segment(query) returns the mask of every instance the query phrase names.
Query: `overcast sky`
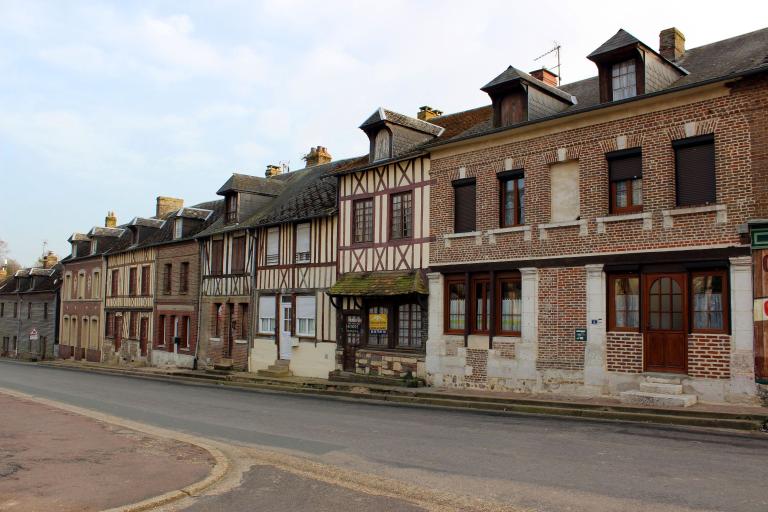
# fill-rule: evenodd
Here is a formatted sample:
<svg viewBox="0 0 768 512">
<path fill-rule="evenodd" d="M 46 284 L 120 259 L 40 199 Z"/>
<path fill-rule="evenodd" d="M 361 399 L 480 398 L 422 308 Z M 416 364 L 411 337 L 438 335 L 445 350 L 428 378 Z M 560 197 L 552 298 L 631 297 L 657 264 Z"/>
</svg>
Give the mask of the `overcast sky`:
<svg viewBox="0 0 768 512">
<path fill-rule="evenodd" d="M 605 2 L 419 1 L 253 1 L 103 2 L 0 0 L 0 203 L 0 238 L 9 242 L 10 256 L 29 266 L 41 253 L 44 241 L 62 256 L 70 253 L 66 240 L 72 233 L 102 224 L 107 210 L 116 210 L 119 222 L 153 214 L 156 195 L 177 196 L 192 204 L 215 198 L 215 192 L 232 172 L 262 175 L 267 164 L 288 162 L 294 170 L 302 167 L 301 157 L 314 145 L 325 145 L 336 159 L 366 153 L 367 139 L 357 126 L 380 105 L 413 116 L 422 104 L 453 112 L 487 104 L 487 97 L 478 89 L 511 64 L 525 70 L 556 65 L 553 56 L 533 61 L 559 42 L 564 83 L 595 75 L 594 65 L 584 57 L 622 27 L 656 49 L 660 30 L 674 25 L 683 31 L 689 48 L 757 29 L 766 21 L 764 2 L 729 2 L 728 8 L 708 9 L 703 1 L 625 2 Z"/>
</svg>

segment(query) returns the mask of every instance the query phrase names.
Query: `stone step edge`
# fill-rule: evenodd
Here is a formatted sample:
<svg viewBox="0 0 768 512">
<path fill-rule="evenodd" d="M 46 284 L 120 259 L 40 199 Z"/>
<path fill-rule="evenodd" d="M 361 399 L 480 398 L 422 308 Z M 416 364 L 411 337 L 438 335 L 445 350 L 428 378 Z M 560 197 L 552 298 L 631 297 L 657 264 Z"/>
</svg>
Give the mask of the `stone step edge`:
<svg viewBox="0 0 768 512">
<path fill-rule="evenodd" d="M 754 415 L 738 413 L 698 411 L 674 409 L 591 404 L 529 400 L 484 401 L 476 399 L 462 400 L 460 395 L 437 396 L 408 393 L 387 394 L 356 391 L 340 391 L 332 384 L 325 389 L 266 379 L 252 379 L 244 380 L 216 378 L 212 376 L 149 373 L 130 369 L 103 368 L 93 365 L 79 367 L 71 364 L 37 363 L 67 369 L 92 371 L 104 374 L 122 374 L 134 377 L 166 381 L 182 381 L 192 383 L 209 383 L 231 387 L 306 394 L 325 395 L 397 403 L 408 403 L 462 409 L 484 410 L 494 412 L 525 412 L 550 415 L 576 416 L 597 419 L 602 418 L 655 423 L 651 418 L 659 418 L 658 423 L 725 428 L 734 428 L 740 430 L 758 430 L 768 422 L 768 415 Z M 372 386 L 358 385 L 354 388 L 369 388 Z"/>
</svg>

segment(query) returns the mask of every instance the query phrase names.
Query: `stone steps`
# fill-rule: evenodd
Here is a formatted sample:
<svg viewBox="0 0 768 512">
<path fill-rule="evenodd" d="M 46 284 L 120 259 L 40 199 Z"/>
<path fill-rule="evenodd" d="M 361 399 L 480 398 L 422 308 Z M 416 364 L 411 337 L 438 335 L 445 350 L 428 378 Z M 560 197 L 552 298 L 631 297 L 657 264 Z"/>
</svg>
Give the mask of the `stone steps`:
<svg viewBox="0 0 768 512">
<path fill-rule="evenodd" d="M 675 384 L 651 382 L 642 382 L 640 385 L 640 391 L 644 392 L 660 394 L 677 395 L 683 394 L 683 386 L 680 384 Z"/>
<path fill-rule="evenodd" d="M 655 407 L 689 407 L 697 403 L 697 396 L 689 394 L 671 394 L 651 392 L 640 390 L 631 390 L 620 393 L 620 399 L 622 403 Z"/>
<path fill-rule="evenodd" d="M 293 375 L 289 368 L 290 364 L 290 360 L 276 360 L 274 364 L 270 365 L 267 369 L 258 370 L 257 375 L 264 377 L 274 377 L 272 378 L 289 377 Z"/>
</svg>

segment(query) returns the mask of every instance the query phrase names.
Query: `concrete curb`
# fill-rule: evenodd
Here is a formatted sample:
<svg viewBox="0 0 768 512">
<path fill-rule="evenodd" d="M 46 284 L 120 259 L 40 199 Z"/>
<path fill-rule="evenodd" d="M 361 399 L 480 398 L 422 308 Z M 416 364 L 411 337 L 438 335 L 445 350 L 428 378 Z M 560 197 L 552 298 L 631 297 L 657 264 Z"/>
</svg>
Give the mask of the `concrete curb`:
<svg viewBox="0 0 768 512">
<path fill-rule="evenodd" d="M 768 418 L 768 413 L 750 414 L 649 408 L 617 405 L 583 404 L 576 402 L 562 402 L 531 399 L 511 399 L 498 397 L 468 396 L 432 393 L 415 393 L 406 389 L 378 393 L 380 386 L 331 383 L 322 388 L 314 383 L 303 386 L 295 383 L 266 379 L 252 381 L 239 378 L 224 378 L 207 375 L 177 375 L 166 373 L 151 374 L 140 370 L 55 363 L 37 363 L 46 366 L 71 370 L 201 386 L 220 387 L 256 392 L 287 393 L 303 395 L 313 395 L 336 400 L 361 400 L 371 404 L 430 408 L 500 415 L 512 415 L 521 414 L 562 417 L 594 421 L 614 421 L 673 426 L 723 429 L 754 432 L 764 429 Z"/>
<path fill-rule="evenodd" d="M 135 430 L 150 435 L 182 442 L 196 446 L 208 452 L 213 459 L 214 463 L 207 477 L 186 487 L 130 504 L 107 509 L 101 512 L 136 512 L 148 510 L 185 498 L 197 496 L 223 479 L 230 469 L 230 462 L 223 452 L 205 440 L 191 435 L 151 426 L 113 416 L 47 399 L 5 388 L 0 388 L 0 392 L 14 397 L 39 403 L 51 407 L 70 412 L 103 422 Z"/>
</svg>

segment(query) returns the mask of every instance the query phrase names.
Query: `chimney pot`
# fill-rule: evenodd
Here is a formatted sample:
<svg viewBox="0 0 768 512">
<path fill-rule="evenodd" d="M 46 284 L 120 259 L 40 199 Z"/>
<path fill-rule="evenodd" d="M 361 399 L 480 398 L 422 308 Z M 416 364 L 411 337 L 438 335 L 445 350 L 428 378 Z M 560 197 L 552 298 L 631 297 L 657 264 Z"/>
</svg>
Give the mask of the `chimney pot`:
<svg viewBox="0 0 768 512">
<path fill-rule="evenodd" d="M 169 197 L 159 196 L 156 199 L 156 213 L 155 217 L 159 219 L 165 218 L 169 213 L 173 212 L 182 208 L 184 204 L 183 199 Z"/>
<path fill-rule="evenodd" d="M 42 257 L 43 269 L 49 269 L 55 266 L 58 262 L 58 256 L 53 251 L 49 251 Z"/>
<path fill-rule="evenodd" d="M 559 83 L 559 79 L 558 75 L 549 70 L 545 68 L 541 68 L 528 73 L 533 77 L 553 87 L 558 87 Z"/>
<path fill-rule="evenodd" d="M 417 115 L 417 119 L 425 121 L 429 121 L 434 118 L 441 116 L 443 113 L 442 111 L 435 109 L 429 106 L 421 106 Z"/>
<path fill-rule="evenodd" d="M 277 175 L 281 173 L 282 170 L 280 166 L 272 164 L 268 165 L 265 172 L 265 177 L 270 178 Z"/>
<path fill-rule="evenodd" d="M 674 27 L 673 27 L 660 31 L 659 38 L 659 53 L 665 58 L 673 62 L 678 60 L 684 56 L 685 52 L 685 38 L 682 32 Z"/>
<path fill-rule="evenodd" d="M 108 228 L 115 228 L 117 225 L 117 218 L 114 212 L 115 211 L 108 211 L 108 213 L 106 217 L 105 218 L 105 222 L 104 226 Z"/>
<path fill-rule="evenodd" d="M 332 156 L 328 151 L 326 147 L 319 145 L 311 148 L 309 153 L 303 157 L 306 163 L 306 167 L 310 167 L 327 163 L 332 161 Z"/>
</svg>

